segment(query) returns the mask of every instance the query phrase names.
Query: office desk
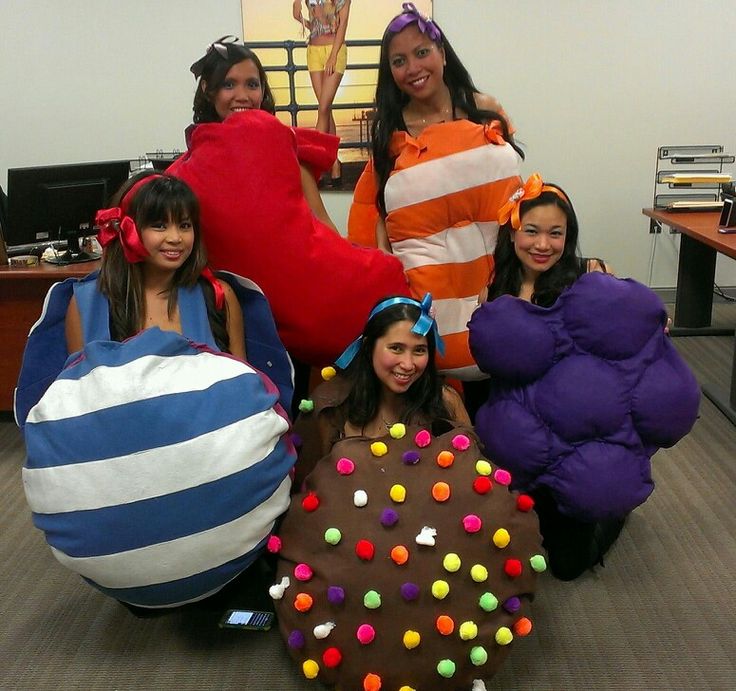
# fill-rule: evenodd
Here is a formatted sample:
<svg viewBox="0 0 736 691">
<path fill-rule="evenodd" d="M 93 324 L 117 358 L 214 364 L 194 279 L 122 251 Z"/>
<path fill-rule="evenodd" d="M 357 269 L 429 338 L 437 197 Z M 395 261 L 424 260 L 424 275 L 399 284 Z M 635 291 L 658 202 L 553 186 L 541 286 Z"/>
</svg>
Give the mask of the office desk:
<svg viewBox="0 0 736 691">
<path fill-rule="evenodd" d="M 717 231 L 720 212 L 670 212 L 646 208 L 641 212 L 662 226 L 667 226 L 681 232 L 673 335 L 729 335 L 734 331 L 714 331 L 707 328 L 711 325 L 716 259 L 719 252 L 736 260 L 736 234 L 722 234 Z M 736 352 L 735 348 L 731 376 L 730 391 L 703 388 L 703 392 L 729 419 L 732 423 L 736 424 Z"/>
<path fill-rule="evenodd" d="M 2 334 L 0 338 L 0 411 L 12 410 L 14 389 L 17 381 L 26 340 L 31 327 L 40 316 L 44 298 L 51 285 L 70 277 L 81 277 L 99 268 L 99 262 L 84 263 L 59 266 L 43 263 L 35 267 L 12 268 L 4 265 L 0 267 L 0 323 L 2 327 Z"/>
</svg>

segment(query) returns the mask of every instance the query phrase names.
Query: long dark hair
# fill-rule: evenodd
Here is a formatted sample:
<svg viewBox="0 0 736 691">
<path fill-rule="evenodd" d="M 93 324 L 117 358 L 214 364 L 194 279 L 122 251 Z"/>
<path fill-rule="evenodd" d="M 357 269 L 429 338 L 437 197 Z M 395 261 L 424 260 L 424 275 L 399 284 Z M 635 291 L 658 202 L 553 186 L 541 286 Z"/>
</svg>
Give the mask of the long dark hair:
<svg viewBox="0 0 736 691">
<path fill-rule="evenodd" d="M 578 245 L 578 221 L 572 204 L 551 191 L 544 191 L 538 197 L 521 203 L 519 213 L 520 219 L 531 209 L 544 205 L 555 205 L 565 213 L 567 224 L 564 247 L 559 260 L 548 270 L 540 274 L 536 280 L 531 302 L 544 307 L 549 307 L 556 301 L 560 294 L 576 280 L 584 270 L 584 263 L 579 254 Z M 514 249 L 513 234 L 517 232 L 509 222 L 500 227 L 495 253 L 495 271 L 487 293 L 489 301 L 506 294 L 518 296 L 521 289 L 523 274 L 523 267 Z M 545 182 L 545 186 L 556 187 L 569 201 L 569 198 L 559 186 Z"/>
<path fill-rule="evenodd" d="M 241 43 L 224 43 L 220 41 L 215 42 L 220 50 L 210 48 L 206 54 L 191 67 L 199 77 L 193 103 L 193 123 L 218 122 L 222 121 L 214 106 L 214 96 L 222 86 L 231 67 L 246 60 L 250 60 L 256 65 L 263 92 L 263 97 L 260 109 L 275 114 L 275 102 L 262 63 L 254 52 Z"/>
<path fill-rule="evenodd" d="M 385 335 L 393 324 L 406 320 L 413 324 L 419 319 L 421 312 L 419 307 L 409 304 L 397 304 L 380 311 L 366 323 L 360 348 L 356 356 L 345 371 L 345 375 L 351 382 L 351 390 L 343 406 L 347 420 L 356 427 L 363 427 L 377 417 L 380 400 L 381 384 L 375 373 L 373 366 L 373 355 L 377 339 Z M 431 420 L 438 418 L 447 420 L 451 417 L 443 398 L 443 384 L 436 367 L 435 360 L 436 345 L 432 329 L 427 335 L 428 349 L 428 363 L 423 373 L 402 396 L 404 407 L 401 417 L 401 422 L 411 422 L 418 413 Z"/>
<path fill-rule="evenodd" d="M 409 102 L 409 97 L 401 91 L 394 81 L 389 60 L 389 50 L 391 42 L 399 32 L 392 31 L 387 27 L 382 38 L 375 99 L 376 113 L 371 129 L 371 146 L 374 169 L 378 180 L 378 190 L 376 203 L 383 217 L 386 213 L 384 194 L 385 186 L 396 160 L 390 155 L 390 144 L 393 133 L 403 127 L 403 109 Z M 480 93 L 475 86 L 469 73 L 460 60 L 444 33 L 440 29 L 440 38 L 435 43 L 437 47 L 444 50 L 446 63 L 442 76 L 451 96 L 453 112 L 458 109 L 464 111 L 471 122 L 480 123 L 499 121 L 504 139 L 524 158 L 523 152 L 515 143 L 504 116 L 497 112 L 478 108 L 476 104 L 474 95 Z"/>
<path fill-rule="evenodd" d="M 141 229 L 155 222 L 171 220 L 177 222 L 187 218 L 192 222 L 194 235 L 192 251 L 184 263 L 174 273 L 168 291 L 167 307 L 169 318 L 175 313 L 179 285 L 189 287 L 200 281 L 204 291 L 210 323 L 216 343 L 221 350 L 229 350 L 229 340 L 226 327 L 227 320 L 226 307 L 220 310 L 215 309 L 214 290 L 209 282 L 199 277 L 207 262 L 206 254 L 199 231 L 199 203 L 195 194 L 185 182 L 173 176 L 145 171 L 127 180 L 112 197 L 111 206 L 120 206 L 126 195 L 136 183 L 149 177 L 151 181 L 137 189 L 133 198 L 127 202 L 126 214 L 133 219 L 140 235 Z M 110 307 L 110 331 L 113 340 L 121 341 L 138 333 L 143 326 L 145 307 L 143 272 L 141 263 L 130 263 L 126 260 L 120 241 L 113 241 L 104 248 L 98 282 L 99 289 L 108 299 Z"/>
</svg>

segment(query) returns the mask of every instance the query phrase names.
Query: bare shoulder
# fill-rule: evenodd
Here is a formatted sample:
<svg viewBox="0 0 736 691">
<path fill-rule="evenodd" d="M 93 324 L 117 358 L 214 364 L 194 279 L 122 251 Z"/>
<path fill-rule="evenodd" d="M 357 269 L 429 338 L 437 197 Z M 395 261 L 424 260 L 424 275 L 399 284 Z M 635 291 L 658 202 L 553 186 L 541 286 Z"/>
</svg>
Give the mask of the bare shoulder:
<svg viewBox="0 0 736 691">
<path fill-rule="evenodd" d="M 461 396 L 453 387 L 446 385 L 443 388 L 443 401 L 449 412 L 452 420 L 465 425 L 472 425 L 470 419 Z"/>
<path fill-rule="evenodd" d="M 499 101 L 494 97 L 487 94 L 476 92 L 474 95 L 475 103 L 478 108 L 484 110 L 488 110 L 496 112 L 502 112 L 502 107 Z"/>
<path fill-rule="evenodd" d="M 599 272 L 606 273 L 612 275 L 616 275 L 609 264 L 598 259 L 588 259 L 587 264 L 587 272 Z"/>
</svg>

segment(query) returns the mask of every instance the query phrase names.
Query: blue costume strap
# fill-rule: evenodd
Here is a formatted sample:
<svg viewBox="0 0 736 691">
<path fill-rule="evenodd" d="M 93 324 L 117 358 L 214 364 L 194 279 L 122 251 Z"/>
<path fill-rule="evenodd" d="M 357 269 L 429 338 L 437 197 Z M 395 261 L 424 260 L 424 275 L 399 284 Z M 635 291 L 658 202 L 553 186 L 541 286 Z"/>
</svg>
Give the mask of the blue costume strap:
<svg viewBox="0 0 736 691">
<path fill-rule="evenodd" d="M 109 303 L 107 299 L 97 288 L 97 280 L 99 272 L 93 272 L 81 280 L 73 284 L 74 297 L 76 302 L 80 318 L 84 343 L 99 340 L 110 340 L 109 319 Z"/>
<path fill-rule="evenodd" d="M 410 331 L 421 336 L 427 336 L 431 330 L 435 341 L 436 348 L 440 355 L 444 355 L 445 350 L 443 341 L 439 334 L 436 322 L 430 313 L 432 302 L 431 294 L 427 292 L 421 302 L 408 297 L 394 297 L 383 301 L 374 307 L 368 317 L 367 322 L 385 309 L 402 304 L 411 305 L 420 308 L 420 315 Z M 341 369 L 347 368 L 359 351 L 363 337 L 362 333 L 356 340 L 351 343 L 335 362 L 336 366 Z"/>
<path fill-rule="evenodd" d="M 190 287 L 179 287 L 177 294 L 182 331 L 189 339 L 197 343 L 205 344 L 214 350 L 219 351 L 210 327 L 203 291 L 198 283 Z"/>
</svg>

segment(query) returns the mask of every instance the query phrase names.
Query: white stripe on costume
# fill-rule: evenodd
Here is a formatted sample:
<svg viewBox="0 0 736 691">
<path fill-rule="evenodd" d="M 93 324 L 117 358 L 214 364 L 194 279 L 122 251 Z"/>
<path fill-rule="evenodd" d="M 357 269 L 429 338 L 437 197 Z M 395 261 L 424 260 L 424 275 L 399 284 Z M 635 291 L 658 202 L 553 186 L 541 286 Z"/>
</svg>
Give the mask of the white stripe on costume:
<svg viewBox="0 0 736 691">
<path fill-rule="evenodd" d="M 147 586 L 182 579 L 211 569 L 249 553 L 270 531 L 275 517 L 284 512 L 289 505 L 291 481 L 287 476 L 270 497 L 248 513 L 230 522 L 202 532 L 138 549 L 102 556 L 77 558 L 71 557 L 52 547 L 53 554 L 63 565 L 106 588 L 123 588 Z"/>
<path fill-rule="evenodd" d="M 271 453 L 279 439 L 288 429 L 288 422 L 271 408 L 202 435 L 162 447 L 146 449 L 133 454 L 100 460 L 51 467 L 23 468 L 22 473 L 27 498 L 32 511 L 44 514 L 96 509 L 130 503 L 181 491 L 223 478 L 255 465 Z M 246 367 L 241 361 L 239 368 Z"/>
<path fill-rule="evenodd" d="M 478 295 L 461 298 L 454 298 L 433 300 L 433 306 L 436 311 L 436 320 L 439 332 L 441 336 L 448 334 L 459 333 L 467 331 L 467 324 L 478 305 Z"/>
</svg>

